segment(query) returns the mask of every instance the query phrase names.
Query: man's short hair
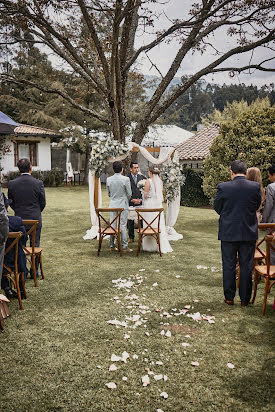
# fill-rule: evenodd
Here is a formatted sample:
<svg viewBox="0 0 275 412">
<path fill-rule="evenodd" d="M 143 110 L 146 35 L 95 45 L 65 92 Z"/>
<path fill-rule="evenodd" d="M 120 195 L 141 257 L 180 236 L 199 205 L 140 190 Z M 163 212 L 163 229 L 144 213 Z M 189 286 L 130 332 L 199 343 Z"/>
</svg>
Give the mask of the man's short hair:
<svg viewBox="0 0 275 412">
<path fill-rule="evenodd" d="M 115 161 L 113 164 L 113 169 L 115 173 L 120 173 L 122 171 L 123 167 L 123 163 L 120 161 Z"/>
<path fill-rule="evenodd" d="M 234 160 L 231 164 L 231 169 L 234 174 L 243 174 L 245 175 L 247 171 L 247 167 L 246 163 L 242 160 Z"/>
<path fill-rule="evenodd" d="M 270 175 L 274 175 L 275 173 L 275 165 L 272 165 L 268 167 L 267 170 L 270 174 Z"/>
<path fill-rule="evenodd" d="M 26 158 L 25 158 L 18 160 L 17 166 L 20 172 L 23 173 L 28 173 L 30 171 L 31 165 L 30 160 Z"/>
<path fill-rule="evenodd" d="M 137 164 L 138 166 L 138 162 L 136 161 L 132 161 L 130 164 L 130 168 L 132 169 L 134 164 Z"/>
</svg>

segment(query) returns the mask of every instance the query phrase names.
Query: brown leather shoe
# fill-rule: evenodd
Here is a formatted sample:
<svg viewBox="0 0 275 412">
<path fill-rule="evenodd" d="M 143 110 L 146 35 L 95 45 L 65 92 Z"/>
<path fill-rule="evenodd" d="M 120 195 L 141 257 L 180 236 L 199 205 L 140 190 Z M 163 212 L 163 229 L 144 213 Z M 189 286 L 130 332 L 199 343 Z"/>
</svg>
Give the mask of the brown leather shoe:
<svg viewBox="0 0 275 412">
<path fill-rule="evenodd" d="M 118 251 L 118 248 L 116 247 L 111 247 L 110 250 L 111 252 Z"/>
<path fill-rule="evenodd" d="M 128 242 L 129 243 L 134 243 L 134 239 L 132 239 L 130 238 Z"/>
<path fill-rule="evenodd" d="M 125 253 L 128 253 L 133 252 L 133 249 L 127 248 L 128 249 L 123 249 L 124 254 Z"/>
<path fill-rule="evenodd" d="M 241 301 L 241 306 L 243 307 L 248 306 L 249 302 Z"/>
<path fill-rule="evenodd" d="M 229 305 L 234 305 L 234 300 L 230 300 L 224 299 L 224 302 Z"/>
</svg>

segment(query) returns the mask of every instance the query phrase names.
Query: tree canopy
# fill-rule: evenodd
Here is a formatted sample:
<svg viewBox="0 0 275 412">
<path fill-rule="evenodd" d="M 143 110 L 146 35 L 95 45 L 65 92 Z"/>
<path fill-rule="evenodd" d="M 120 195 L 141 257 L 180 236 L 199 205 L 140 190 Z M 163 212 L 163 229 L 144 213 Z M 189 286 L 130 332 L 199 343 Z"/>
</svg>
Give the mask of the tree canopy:
<svg viewBox="0 0 275 412">
<path fill-rule="evenodd" d="M 246 161 L 248 167 L 257 167 L 262 171 L 264 184 L 267 184 L 267 176 L 266 169 L 275 161 L 275 147 L 274 143 L 275 127 L 275 106 L 271 107 L 268 98 L 262 100 L 258 100 L 249 106 L 246 102 L 234 103 L 226 106 L 224 112 L 216 114 L 211 120 L 219 121 L 221 125 L 220 134 L 214 140 L 210 148 L 210 153 L 207 157 L 204 163 L 204 170 L 203 189 L 205 193 L 209 198 L 213 199 L 219 182 L 230 180 L 230 165 L 233 160 L 240 159 Z"/>
<path fill-rule="evenodd" d="M 140 112 L 134 133 L 134 140 L 140 144 L 150 124 L 156 121 L 162 113 L 197 81 L 209 73 L 226 72 L 234 73 L 252 69 L 273 71 L 269 66 L 271 58 L 254 61 L 255 50 L 264 47 L 272 47 L 274 36 L 273 0 L 202 0 L 190 6 L 189 10 L 182 6 L 182 14 L 173 20 L 166 19 L 169 23 L 165 29 L 160 29 L 157 24 L 157 15 L 149 8 L 158 0 L 63 0 L 22 0 L 18 1 L 0 0 L 0 6 L 2 34 L 2 44 L 11 49 L 24 40 L 23 32 L 29 32 L 34 38 L 28 41 L 40 43 L 61 67 L 85 82 L 89 91 L 99 96 L 101 105 L 88 105 L 78 99 L 76 95 L 71 93 L 70 85 L 61 85 L 41 82 L 39 78 L 35 81 L 10 73 L 7 66 L 1 77 L 4 81 L 37 87 L 41 92 L 55 93 L 74 106 L 97 120 L 110 126 L 115 139 L 124 141 L 131 108 L 127 103 L 127 87 L 129 83 L 130 74 L 136 71 L 139 58 L 153 49 L 162 45 L 173 39 L 177 39 L 177 49 L 173 60 L 149 101 L 145 102 Z M 188 58 L 191 52 L 207 53 L 211 62 L 201 59 L 201 66 L 198 71 L 184 81 L 170 94 L 166 93 L 171 82 L 179 69 Z M 217 50 L 212 43 L 213 36 L 218 35 L 221 29 L 225 29 L 230 39 L 222 50 Z M 154 32 L 152 40 L 140 46 L 135 42 L 149 26 Z M 232 64 L 232 57 L 248 52 L 252 53 L 246 65 Z"/>
</svg>

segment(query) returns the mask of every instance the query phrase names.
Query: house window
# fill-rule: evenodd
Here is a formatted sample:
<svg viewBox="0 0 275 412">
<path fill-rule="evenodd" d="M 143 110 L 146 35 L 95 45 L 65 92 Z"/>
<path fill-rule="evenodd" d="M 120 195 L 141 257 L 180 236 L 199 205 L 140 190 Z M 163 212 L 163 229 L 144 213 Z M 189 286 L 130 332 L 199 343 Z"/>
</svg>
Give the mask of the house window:
<svg viewBox="0 0 275 412">
<path fill-rule="evenodd" d="M 31 141 L 32 142 L 24 141 L 18 141 L 14 143 L 15 148 L 14 153 L 15 166 L 16 166 L 19 159 L 25 158 L 29 159 L 31 163 L 33 166 L 37 166 L 37 151 L 38 147 L 37 142 Z"/>
</svg>

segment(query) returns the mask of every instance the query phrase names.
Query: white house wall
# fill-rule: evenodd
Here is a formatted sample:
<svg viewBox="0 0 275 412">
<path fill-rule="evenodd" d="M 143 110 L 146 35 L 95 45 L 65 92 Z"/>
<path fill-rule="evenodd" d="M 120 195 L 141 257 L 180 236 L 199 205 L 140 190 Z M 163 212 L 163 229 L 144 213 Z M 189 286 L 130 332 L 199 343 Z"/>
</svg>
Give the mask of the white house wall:
<svg viewBox="0 0 275 412">
<path fill-rule="evenodd" d="M 38 166 L 34 166 L 32 170 L 51 170 L 51 155 L 50 138 L 34 137 L 33 138 L 27 137 L 21 137 L 14 139 L 7 138 L 4 145 L 4 151 L 3 158 L 1 158 L 1 174 L 5 175 L 10 172 L 17 171 L 19 170 L 14 164 L 14 146 L 13 142 L 25 140 L 31 142 L 33 141 L 38 142 L 38 151 L 37 156 Z"/>
</svg>

